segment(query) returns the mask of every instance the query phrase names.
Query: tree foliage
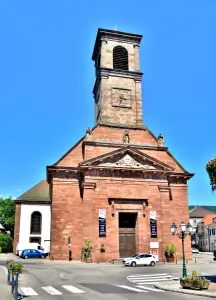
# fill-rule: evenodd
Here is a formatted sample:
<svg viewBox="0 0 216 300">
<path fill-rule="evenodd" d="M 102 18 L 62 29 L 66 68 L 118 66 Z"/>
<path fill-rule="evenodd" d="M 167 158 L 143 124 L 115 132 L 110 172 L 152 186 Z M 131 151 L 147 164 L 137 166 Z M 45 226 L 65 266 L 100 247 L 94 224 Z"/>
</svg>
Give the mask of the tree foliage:
<svg viewBox="0 0 216 300">
<path fill-rule="evenodd" d="M 214 159 L 209 161 L 207 165 L 206 166 L 206 170 L 209 176 L 210 182 L 212 189 L 213 193 L 216 189 L 216 158 Z"/>
<path fill-rule="evenodd" d="M 10 231 L 12 236 L 13 236 L 15 219 L 15 202 L 11 199 L 13 198 L 9 197 L 4 199 L 2 198 L 0 198 L 0 222 L 4 227 L 6 231 Z"/>
<path fill-rule="evenodd" d="M 10 252 L 14 251 L 13 250 L 13 240 L 11 236 L 7 234 L 0 234 L 0 244 L 1 252 L 5 253 Z"/>
</svg>

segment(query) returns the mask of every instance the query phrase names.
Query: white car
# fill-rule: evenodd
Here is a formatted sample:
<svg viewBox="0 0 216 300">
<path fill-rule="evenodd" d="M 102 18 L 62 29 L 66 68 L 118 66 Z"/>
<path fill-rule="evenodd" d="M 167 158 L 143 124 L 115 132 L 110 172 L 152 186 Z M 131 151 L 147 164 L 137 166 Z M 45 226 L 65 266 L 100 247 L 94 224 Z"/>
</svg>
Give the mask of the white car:
<svg viewBox="0 0 216 300">
<path fill-rule="evenodd" d="M 192 248 L 192 253 L 199 253 L 199 250 L 196 248 Z"/>
<path fill-rule="evenodd" d="M 126 266 L 130 266 L 135 267 L 137 265 L 149 265 L 153 267 L 156 263 L 156 259 L 153 255 L 144 253 L 139 253 L 141 254 L 137 254 L 131 257 L 125 258 L 123 261 L 124 265 Z"/>
</svg>

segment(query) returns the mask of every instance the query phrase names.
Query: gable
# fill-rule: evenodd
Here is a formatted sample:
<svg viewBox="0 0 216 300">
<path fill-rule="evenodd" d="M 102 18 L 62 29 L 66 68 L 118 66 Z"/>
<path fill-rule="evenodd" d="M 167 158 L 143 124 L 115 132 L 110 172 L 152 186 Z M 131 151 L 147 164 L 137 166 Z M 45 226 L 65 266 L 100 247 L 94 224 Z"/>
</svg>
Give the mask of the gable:
<svg viewBox="0 0 216 300">
<path fill-rule="evenodd" d="M 95 158 L 87 160 L 79 164 L 79 168 L 98 168 L 131 169 L 141 170 L 158 171 L 163 171 L 172 172 L 174 169 L 170 166 L 154 158 L 150 157 L 150 156 L 132 148 L 128 147 L 125 149 L 120 149 L 98 156 Z"/>
</svg>

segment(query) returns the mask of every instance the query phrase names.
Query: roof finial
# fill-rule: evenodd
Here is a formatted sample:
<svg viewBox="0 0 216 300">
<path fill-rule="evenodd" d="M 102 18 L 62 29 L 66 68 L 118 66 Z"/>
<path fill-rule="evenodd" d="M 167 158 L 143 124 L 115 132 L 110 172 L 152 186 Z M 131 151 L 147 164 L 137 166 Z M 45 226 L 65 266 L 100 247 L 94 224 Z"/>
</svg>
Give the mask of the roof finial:
<svg viewBox="0 0 216 300">
<path fill-rule="evenodd" d="M 117 31 L 117 28 L 115 24 L 114 29 L 114 31 Z"/>
</svg>

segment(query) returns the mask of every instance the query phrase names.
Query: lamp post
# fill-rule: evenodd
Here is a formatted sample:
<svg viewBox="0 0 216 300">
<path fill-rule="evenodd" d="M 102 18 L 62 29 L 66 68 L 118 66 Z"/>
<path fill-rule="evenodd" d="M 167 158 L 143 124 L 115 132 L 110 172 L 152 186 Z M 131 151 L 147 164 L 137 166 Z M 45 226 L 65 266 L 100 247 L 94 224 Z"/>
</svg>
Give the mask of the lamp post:
<svg viewBox="0 0 216 300">
<path fill-rule="evenodd" d="M 177 227 L 175 223 L 172 224 L 170 229 L 171 229 L 172 236 L 173 235 L 177 235 L 182 241 L 182 251 L 183 261 L 182 278 L 183 278 L 187 276 L 186 262 L 185 259 L 184 241 L 184 240 L 189 234 L 190 236 L 193 230 L 193 229 L 189 222 L 187 226 L 183 221 L 180 226 L 180 231 L 181 232 L 177 233 Z"/>
</svg>

